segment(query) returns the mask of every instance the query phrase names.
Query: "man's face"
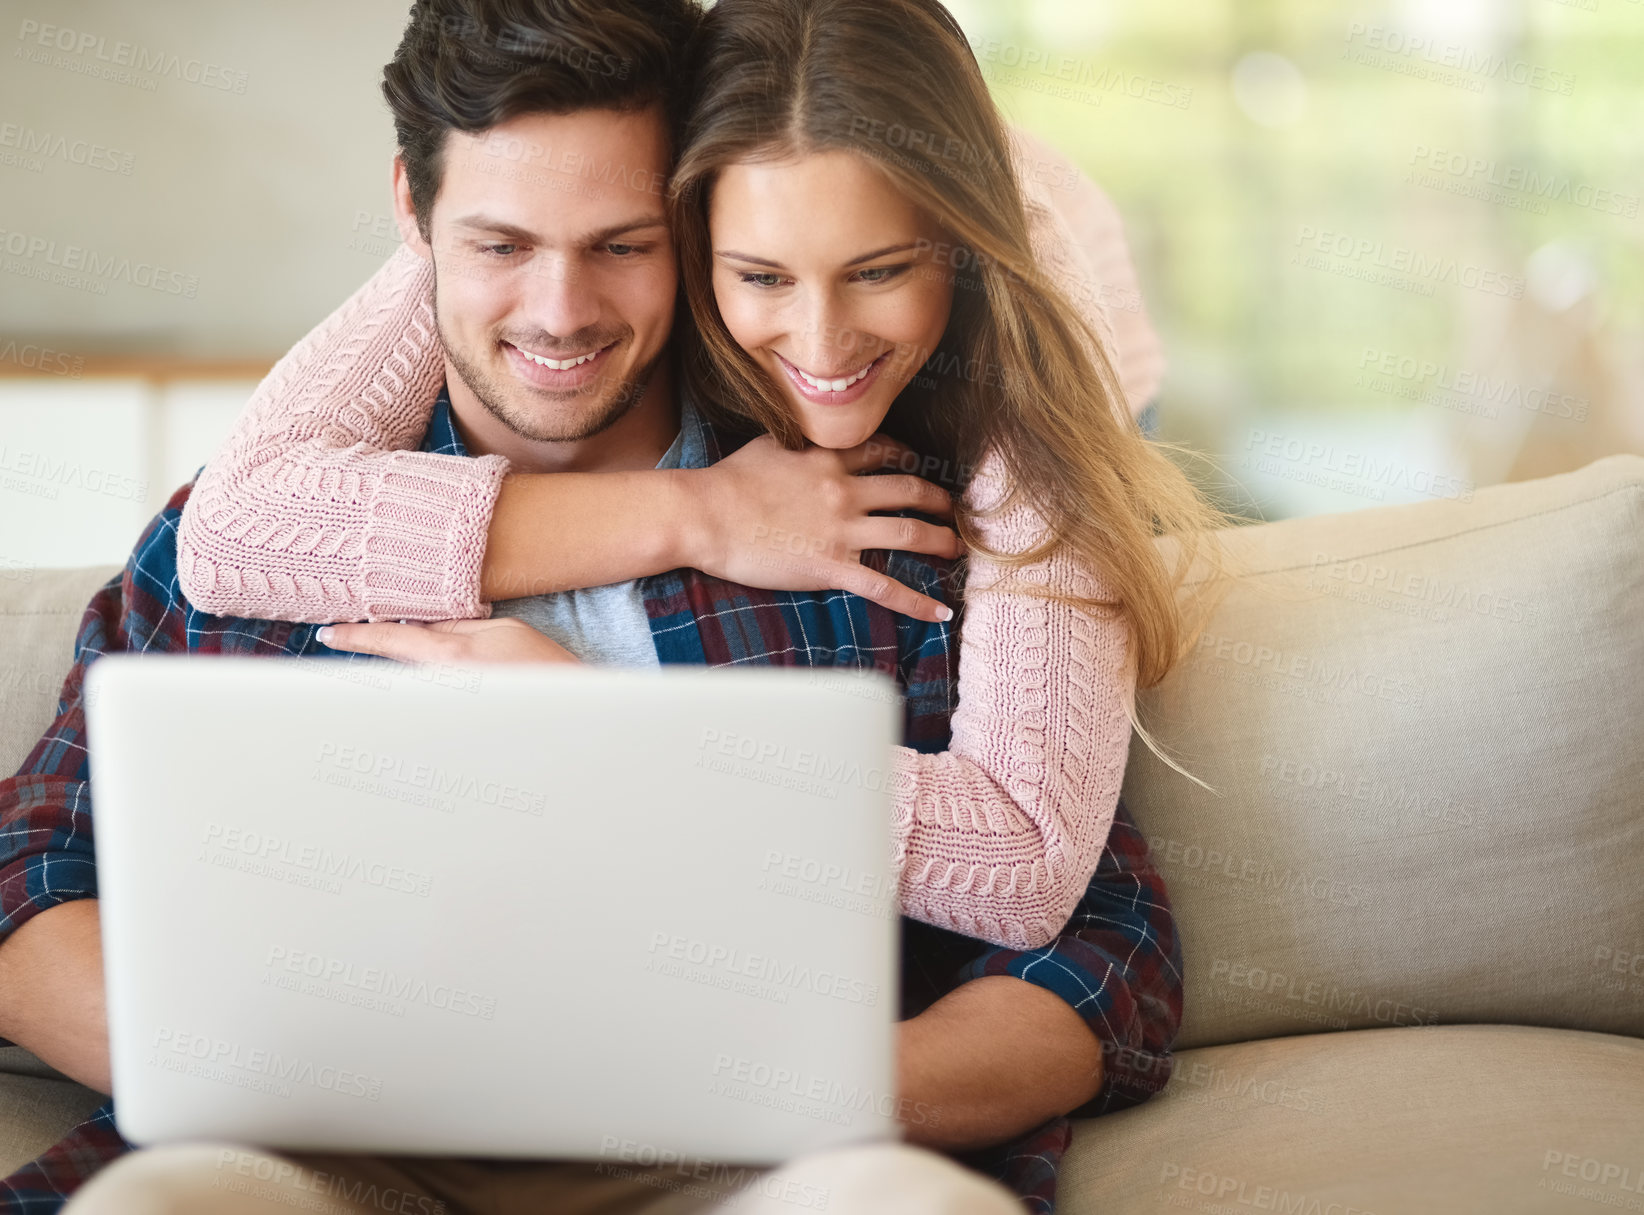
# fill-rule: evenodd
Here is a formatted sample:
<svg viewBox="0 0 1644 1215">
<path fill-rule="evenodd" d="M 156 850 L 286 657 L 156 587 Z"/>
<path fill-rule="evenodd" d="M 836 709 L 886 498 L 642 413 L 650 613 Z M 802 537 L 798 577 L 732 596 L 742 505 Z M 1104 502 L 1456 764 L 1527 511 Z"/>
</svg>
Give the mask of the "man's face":
<svg viewBox="0 0 1644 1215">
<path fill-rule="evenodd" d="M 639 401 L 666 346 L 674 313 L 677 267 L 665 216 L 664 188 L 669 166 L 666 128 L 659 108 L 629 113 L 601 110 L 519 116 L 477 135 L 453 131 L 446 136 L 442 181 L 432 208 L 427 245 L 418 235 L 402 170 L 395 173 L 402 232 L 434 260 L 439 332 L 452 368 L 489 413 L 514 433 L 532 441 L 567 442 L 588 438 L 613 425 Z"/>
</svg>

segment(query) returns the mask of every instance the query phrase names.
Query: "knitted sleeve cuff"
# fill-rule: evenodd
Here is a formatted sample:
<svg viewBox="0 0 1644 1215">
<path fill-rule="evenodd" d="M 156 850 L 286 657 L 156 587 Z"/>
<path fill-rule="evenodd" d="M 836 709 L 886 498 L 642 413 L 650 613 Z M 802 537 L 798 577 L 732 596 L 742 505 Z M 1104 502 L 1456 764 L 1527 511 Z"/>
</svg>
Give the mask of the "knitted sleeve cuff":
<svg viewBox="0 0 1644 1215">
<path fill-rule="evenodd" d="M 487 618 L 491 607 L 480 598 L 480 577 L 492 514 L 509 462 L 500 454 L 473 458 L 416 452 L 393 452 L 369 509 L 361 556 L 359 599 L 369 620 Z"/>
</svg>

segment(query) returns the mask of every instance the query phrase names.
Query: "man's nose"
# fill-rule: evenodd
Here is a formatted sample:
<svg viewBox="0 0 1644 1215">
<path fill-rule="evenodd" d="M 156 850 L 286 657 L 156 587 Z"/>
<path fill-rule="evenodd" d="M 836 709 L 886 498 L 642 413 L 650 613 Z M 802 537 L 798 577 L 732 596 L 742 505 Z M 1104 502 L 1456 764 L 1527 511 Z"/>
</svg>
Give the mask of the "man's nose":
<svg viewBox="0 0 1644 1215">
<path fill-rule="evenodd" d="M 526 318 L 549 334 L 566 337 L 592 327 L 600 319 L 600 302 L 594 281 L 576 259 L 560 256 L 539 259 L 533 267 L 525 292 Z"/>
</svg>

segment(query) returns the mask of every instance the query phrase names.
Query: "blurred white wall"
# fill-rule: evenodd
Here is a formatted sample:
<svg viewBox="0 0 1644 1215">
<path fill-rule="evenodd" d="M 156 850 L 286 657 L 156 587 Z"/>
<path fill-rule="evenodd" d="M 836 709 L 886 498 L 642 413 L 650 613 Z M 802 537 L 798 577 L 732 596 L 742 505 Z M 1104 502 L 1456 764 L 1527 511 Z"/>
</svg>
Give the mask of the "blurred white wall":
<svg viewBox="0 0 1644 1215">
<path fill-rule="evenodd" d="M 0 570 L 123 562 L 142 529 L 177 487 L 191 480 L 225 436 L 256 381 L 180 380 L 162 383 L 145 378 L 119 376 L 78 380 L 46 377 L 0 379 Z"/>
</svg>

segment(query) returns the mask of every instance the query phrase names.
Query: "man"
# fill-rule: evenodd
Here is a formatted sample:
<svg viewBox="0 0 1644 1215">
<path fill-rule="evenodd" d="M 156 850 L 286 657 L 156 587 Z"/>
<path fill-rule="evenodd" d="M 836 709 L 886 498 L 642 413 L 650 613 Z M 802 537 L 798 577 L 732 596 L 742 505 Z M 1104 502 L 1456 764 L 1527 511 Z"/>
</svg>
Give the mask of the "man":
<svg viewBox="0 0 1644 1215">
<path fill-rule="evenodd" d="M 681 467 L 704 467 L 723 455 L 715 431 L 677 390 L 668 357 L 675 273 L 655 182 L 670 168 L 666 120 L 673 48 L 684 43 L 692 15 L 687 0 L 544 0 L 507 6 L 516 23 L 482 30 L 492 83 L 506 98 L 465 130 L 453 124 L 419 150 L 402 128 L 395 196 L 409 242 L 428 234 L 437 269 L 448 387 L 421 446 L 453 457 L 501 453 L 526 467 L 641 468 L 672 455 Z M 1100 870 L 1062 937 L 1040 951 L 1010 951 L 904 919 L 903 1022 L 899 1029 L 899 1092 L 904 1110 L 939 1110 L 939 1117 L 907 1117 L 907 1140 L 956 1155 L 974 1170 L 963 1173 L 938 1154 L 892 1145 L 797 1161 L 769 1176 L 813 1189 L 748 1184 L 749 1197 L 826 1192 L 828 1210 L 998 1210 L 1009 1194 L 979 1177 L 997 1177 L 1033 1210 L 1050 1211 L 1070 1112 L 1097 1113 L 1141 1100 L 1164 1081 L 1180 1012 L 1180 954 L 1162 885 L 1121 805 Z M 88 664 L 114 650 L 326 656 L 314 625 L 210 616 L 180 597 L 175 529 L 193 486 L 182 487 L 143 534 L 123 574 L 100 591 L 86 612 L 56 720 L 0 797 L 0 1032 L 74 1078 L 110 1091 L 82 694 Z M 265 1154 L 218 1147 L 135 1152 L 95 1180 L 71 1211 L 272 1210 L 324 1194 L 324 1208 L 338 1211 L 458 1209 L 675 1211 L 708 1209 L 726 1195 L 699 1194 L 662 1166 Z M 945 749 L 953 699 L 948 626 L 910 620 L 848 595 L 754 591 L 683 569 L 638 583 L 638 618 L 618 607 L 577 626 L 606 645 L 631 648 L 636 626 L 661 662 L 889 665 L 908 694 L 906 744 L 927 752 Z M 107 1103 L 56 1147 L 0 1184 L 7 1211 L 51 1212 L 106 1163 L 127 1152 Z M 515 140 L 630 166 L 591 212 L 520 173 L 505 182 L 493 169 Z M 538 354 L 576 354 L 596 336 L 609 369 L 594 391 L 561 393 L 546 404 L 510 385 L 508 334 Z M 568 40 L 553 18 L 576 20 L 575 44 L 598 47 L 630 69 L 620 79 L 562 61 L 553 87 L 533 95 L 507 85 Z M 451 41 L 418 37 L 415 19 L 395 63 L 404 76 L 450 88 Z M 496 276 L 486 247 L 529 240 L 548 252 L 549 273 Z M 945 563 L 892 554 L 884 570 L 946 601 Z M 266 1176 L 280 1180 L 265 1192 L 232 1182 Z M 539 16 L 546 28 L 521 30 L 518 21 Z"/>
</svg>

